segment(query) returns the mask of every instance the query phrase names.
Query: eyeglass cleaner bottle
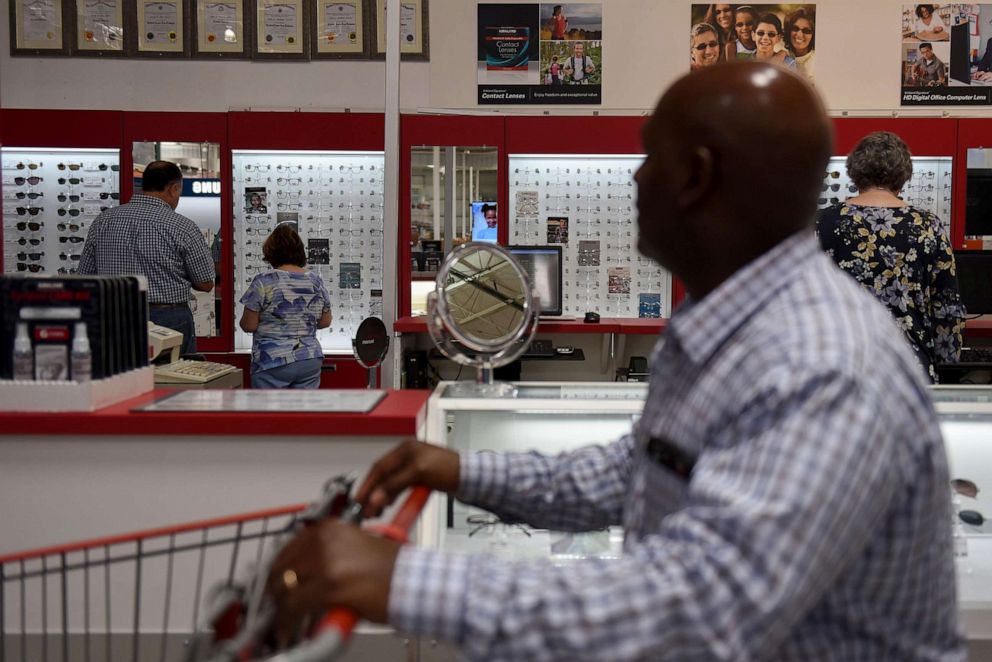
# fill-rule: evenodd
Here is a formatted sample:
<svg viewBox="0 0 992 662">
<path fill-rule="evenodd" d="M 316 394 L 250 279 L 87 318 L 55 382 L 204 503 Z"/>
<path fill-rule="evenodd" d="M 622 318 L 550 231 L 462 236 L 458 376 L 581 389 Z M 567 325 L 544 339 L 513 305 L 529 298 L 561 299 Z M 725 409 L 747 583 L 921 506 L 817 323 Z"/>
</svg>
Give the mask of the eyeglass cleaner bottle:
<svg viewBox="0 0 992 662">
<path fill-rule="evenodd" d="M 24 380 L 28 381 L 33 380 L 33 355 L 31 342 L 28 332 L 28 325 L 21 321 L 18 325 L 14 343 L 13 356 L 13 376 L 15 380 Z"/>
<path fill-rule="evenodd" d="M 90 382 L 92 373 L 92 355 L 85 322 L 76 322 L 74 331 L 71 352 L 71 377 L 74 382 Z"/>
</svg>

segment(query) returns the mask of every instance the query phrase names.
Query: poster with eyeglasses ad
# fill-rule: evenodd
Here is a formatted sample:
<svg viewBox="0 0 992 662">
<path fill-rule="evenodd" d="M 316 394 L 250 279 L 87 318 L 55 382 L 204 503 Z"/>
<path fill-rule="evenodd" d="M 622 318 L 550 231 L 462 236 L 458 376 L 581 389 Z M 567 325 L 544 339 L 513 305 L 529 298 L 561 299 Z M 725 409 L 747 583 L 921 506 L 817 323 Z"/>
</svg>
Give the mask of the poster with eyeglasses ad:
<svg viewBox="0 0 992 662">
<path fill-rule="evenodd" d="M 602 3 L 540 4 L 478 4 L 477 91 L 479 105 L 602 104 L 603 51 Z"/>
<path fill-rule="evenodd" d="M 992 4 L 953 3 L 902 5 L 901 80 L 901 105 L 906 106 L 931 106 L 936 105 L 969 106 L 992 104 Z"/>
<path fill-rule="evenodd" d="M 689 41 L 690 68 L 694 70 L 732 60 L 749 59 L 769 61 L 795 71 L 805 77 L 811 84 L 815 84 L 815 42 L 816 4 L 743 4 L 713 3 L 692 5 Z"/>
</svg>

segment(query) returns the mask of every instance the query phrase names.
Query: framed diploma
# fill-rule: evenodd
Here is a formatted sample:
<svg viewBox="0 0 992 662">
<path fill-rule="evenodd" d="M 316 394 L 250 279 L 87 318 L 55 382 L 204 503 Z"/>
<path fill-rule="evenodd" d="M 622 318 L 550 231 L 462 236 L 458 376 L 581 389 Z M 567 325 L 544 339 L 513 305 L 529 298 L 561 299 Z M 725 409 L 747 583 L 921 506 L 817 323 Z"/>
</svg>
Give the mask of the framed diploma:
<svg viewBox="0 0 992 662">
<path fill-rule="evenodd" d="M 136 0 L 136 54 L 140 56 L 165 57 L 188 57 L 190 50 L 187 42 L 188 8 L 188 0 Z"/>
<path fill-rule="evenodd" d="M 68 55 L 67 40 L 64 31 L 62 0 L 9 0 L 11 35 L 11 55 Z"/>
<path fill-rule="evenodd" d="M 242 58 L 249 56 L 248 37 L 245 0 L 194 0 L 192 39 L 194 57 L 213 58 L 231 57 Z"/>
<path fill-rule="evenodd" d="M 341 58 L 365 58 L 368 54 L 368 16 L 366 0 L 316 0 L 316 16 L 312 23 L 314 30 L 311 36 L 311 58 L 316 59 Z"/>
<path fill-rule="evenodd" d="M 254 59 L 289 59 L 306 60 L 309 56 L 309 12 L 307 8 L 312 2 L 301 0 L 256 0 L 254 45 L 252 54 Z"/>
<path fill-rule="evenodd" d="M 72 12 L 71 23 L 73 27 L 73 51 L 74 55 L 97 56 L 117 56 L 124 55 L 125 47 L 125 25 L 133 23 L 129 20 L 130 4 L 125 5 L 123 0 L 72 0 L 70 7 Z"/>
<path fill-rule="evenodd" d="M 429 60 L 429 17 L 428 0 L 390 0 L 390 8 L 395 3 L 399 5 L 400 15 L 400 36 L 401 42 L 400 51 L 402 59 Z M 384 57 L 386 49 L 385 34 L 385 22 L 386 0 L 375 0 L 375 57 Z"/>
</svg>

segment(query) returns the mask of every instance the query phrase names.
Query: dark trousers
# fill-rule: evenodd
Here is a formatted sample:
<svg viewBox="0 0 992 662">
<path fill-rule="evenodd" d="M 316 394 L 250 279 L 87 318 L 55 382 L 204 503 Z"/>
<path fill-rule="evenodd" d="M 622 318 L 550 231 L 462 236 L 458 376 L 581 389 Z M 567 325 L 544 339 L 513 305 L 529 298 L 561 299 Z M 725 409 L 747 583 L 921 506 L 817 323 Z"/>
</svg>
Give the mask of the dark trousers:
<svg viewBox="0 0 992 662">
<path fill-rule="evenodd" d="M 174 330 L 183 334 L 183 342 L 181 350 L 182 355 L 192 354 L 196 353 L 196 339 L 194 323 L 192 312 L 187 305 L 166 308 L 150 307 L 150 321 L 156 324 Z"/>
</svg>

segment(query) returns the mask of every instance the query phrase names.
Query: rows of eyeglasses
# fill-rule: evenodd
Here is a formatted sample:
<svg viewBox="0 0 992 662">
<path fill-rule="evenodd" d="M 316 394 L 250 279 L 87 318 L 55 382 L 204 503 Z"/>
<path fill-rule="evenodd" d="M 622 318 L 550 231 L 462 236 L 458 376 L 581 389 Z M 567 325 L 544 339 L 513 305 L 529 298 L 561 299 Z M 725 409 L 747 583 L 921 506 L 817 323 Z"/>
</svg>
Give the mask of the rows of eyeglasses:
<svg viewBox="0 0 992 662">
<path fill-rule="evenodd" d="M 262 259 L 261 246 L 278 223 L 294 223 L 307 251 L 308 267 L 320 276 L 331 297 L 332 327 L 317 333 L 322 345 L 329 350 L 350 348 L 350 340 L 361 321 L 370 315 L 382 313 L 382 192 L 383 155 L 327 153 L 234 153 L 234 198 L 246 204 L 235 204 L 235 259 L 237 299 L 255 276 L 272 268 Z M 238 338 L 238 343 L 250 344 L 250 337 Z M 252 201 L 251 194 L 260 196 Z"/>
<path fill-rule="evenodd" d="M 599 157 L 578 156 L 525 157 L 511 155 L 509 172 L 511 209 L 509 233 L 512 243 L 530 245 L 560 245 L 563 249 L 563 306 L 565 315 L 579 315 L 590 310 L 617 317 L 658 317 L 666 315 L 671 286 L 670 275 L 654 262 L 639 255 L 636 249 L 637 238 L 633 177 L 643 158 L 638 156 Z"/>
<path fill-rule="evenodd" d="M 913 172 L 899 196 L 910 205 L 925 209 L 935 214 L 940 219 L 945 231 L 949 233 L 950 223 L 952 176 L 952 160 L 948 157 L 912 157 Z M 817 206 L 822 209 L 829 206 L 842 203 L 859 194 L 858 188 L 848 176 L 844 157 L 832 157 L 828 165 Z"/>
<path fill-rule="evenodd" d="M 79 152 L 28 150 L 4 148 L 0 160 L 0 172 L 2 176 L 2 205 L 4 236 L 4 264 L 6 272 L 51 273 L 71 274 L 76 272 L 89 224 L 102 212 L 119 204 L 118 182 L 119 167 L 117 151 Z"/>
</svg>

